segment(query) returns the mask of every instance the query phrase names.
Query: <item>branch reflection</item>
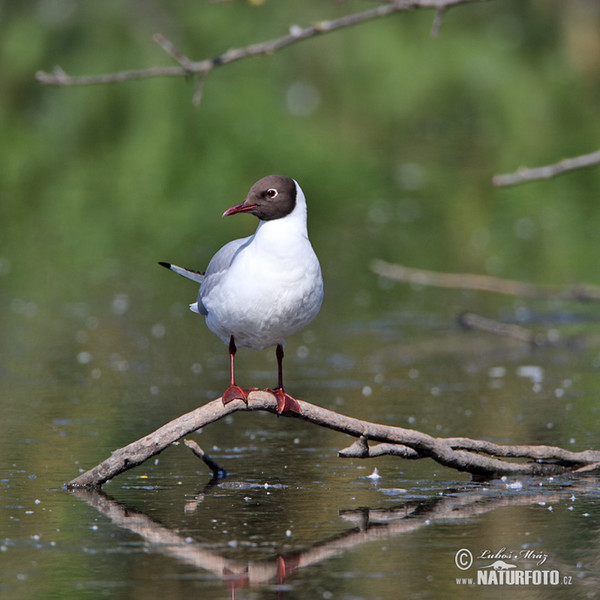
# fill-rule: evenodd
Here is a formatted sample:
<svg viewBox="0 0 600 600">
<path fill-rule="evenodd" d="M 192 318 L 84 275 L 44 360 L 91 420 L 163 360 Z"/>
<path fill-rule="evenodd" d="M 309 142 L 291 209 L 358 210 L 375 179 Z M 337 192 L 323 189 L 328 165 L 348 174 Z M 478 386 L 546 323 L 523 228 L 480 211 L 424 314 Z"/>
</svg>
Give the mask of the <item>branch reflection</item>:
<svg viewBox="0 0 600 600">
<path fill-rule="evenodd" d="M 142 537 L 153 551 L 172 558 L 186 565 L 213 573 L 230 586 L 234 599 L 236 589 L 245 586 L 259 586 L 281 584 L 299 569 L 303 569 L 341 555 L 361 545 L 378 540 L 409 533 L 438 521 L 445 522 L 473 518 L 506 506 L 521 506 L 557 502 L 565 499 L 565 490 L 553 492 L 506 494 L 506 490 L 461 493 L 456 490 L 450 490 L 442 496 L 424 500 L 411 500 L 391 508 L 363 508 L 339 511 L 340 517 L 351 523 L 351 527 L 340 534 L 325 539 L 304 550 L 278 555 L 271 559 L 252 561 L 230 559 L 178 533 L 139 511 L 131 509 L 124 504 L 115 500 L 99 489 L 72 489 L 72 493 L 112 521 L 116 525 Z M 567 572 L 572 566 L 556 564 L 554 568 Z M 585 488 L 586 484 L 581 480 L 576 486 Z M 567 493 L 572 493 L 574 486 Z"/>
</svg>

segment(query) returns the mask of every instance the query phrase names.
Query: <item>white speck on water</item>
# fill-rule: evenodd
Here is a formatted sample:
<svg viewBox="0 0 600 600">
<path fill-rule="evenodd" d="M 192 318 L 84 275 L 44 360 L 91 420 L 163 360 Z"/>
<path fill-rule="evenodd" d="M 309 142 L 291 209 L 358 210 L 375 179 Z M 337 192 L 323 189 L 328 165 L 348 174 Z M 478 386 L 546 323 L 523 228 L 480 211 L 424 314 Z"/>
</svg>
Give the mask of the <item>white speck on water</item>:
<svg viewBox="0 0 600 600">
<path fill-rule="evenodd" d="M 86 351 L 82 351 L 77 354 L 77 362 L 80 364 L 87 364 L 91 362 L 93 358 L 93 357 L 91 353 Z"/>
<path fill-rule="evenodd" d="M 309 348 L 304 345 L 302 345 L 297 348 L 296 353 L 297 357 L 303 359 L 307 358 L 309 356 L 310 352 Z"/>
<path fill-rule="evenodd" d="M 370 386 L 366 385 L 362 387 L 362 395 L 366 397 L 371 396 L 372 394 L 372 389 Z"/>
<path fill-rule="evenodd" d="M 502 366 L 494 366 L 496 367 L 491 367 L 488 371 L 488 376 L 492 378 L 501 378 L 505 376 L 506 372 L 506 368 Z"/>
<path fill-rule="evenodd" d="M 378 468 L 374 468 L 373 472 L 369 475 L 366 477 L 374 481 L 381 479 L 381 477 L 378 472 Z"/>
<path fill-rule="evenodd" d="M 561 336 L 560 337 L 560 332 L 556 328 L 552 328 L 547 331 L 547 338 L 549 342 L 551 342 L 555 343 L 559 341 Z"/>
<path fill-rule="evenodd" d="M 506 484 L 506 489 L 512 489 L 514 490 L 521 489 L 523 486 L 522 482 L 518 481 L 514 481 L 516 482 Z"/>
<path fill-rule="evenodd" d="M 157 323 L 152 326 L 151 331 L 152 336 L 158 339 L 163 338 L 166 332 L 166 327 L 161 323 Z"/>
<path fill-rule="evenodd" d="M 127 312 L 130 303 L 129 298 L 126 294 L 120 293 L 114 297 L 111 305 L 113 313 L 120 316 Z"/>
<path fill-rule="evenodd" d="M 544 371 L 543 367 L 535 365 L 522 365 L 517 368 L 517 376 L 524 378 L 530 379 L 534 384 L 539 384 L 543 381 L 544 375 Z"/>
</svg>

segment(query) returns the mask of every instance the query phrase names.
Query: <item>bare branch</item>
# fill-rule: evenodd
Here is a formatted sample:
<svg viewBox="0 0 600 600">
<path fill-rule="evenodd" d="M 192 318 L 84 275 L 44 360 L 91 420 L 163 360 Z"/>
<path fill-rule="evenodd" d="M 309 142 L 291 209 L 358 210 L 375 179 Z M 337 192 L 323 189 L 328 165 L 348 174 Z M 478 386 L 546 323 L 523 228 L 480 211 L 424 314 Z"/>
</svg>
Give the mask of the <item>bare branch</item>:
<svg viewBox="0 0 600 600">
<path fill-rule="evenodd" d="M 331 20 L 324 20 L 307 27 L 291 26 L 289 34 L 276 39 L 254 44 L 241 48 L 229 50 L 214 58 L 197 61 L 191 61 L 178 50 L 161 33 L 154 36 L 155 41 L 173 58 L 178 62 L 180 66 L 162 67 L 152 67 L 144 69 L 123 71 L 107 74 L 70 77 L 59 66 L 51 73 L 40 71 L 36 73 L 36 79 L 42 84 L 60 86 L 82 86 L 113 83 L 157 77 L 178 77 L 192 74 L 207 75 L 213 68 L 255 56 L 270 54 L 304 40 L 396 13 L 417 9 L 436 9 L 438 16 L 435 21 L 438 22 L 441 11 L 458 5 L 485 1 L 487 0 L 396 0 L 368 10 Z M 195 101 L 198 101 L 199 95 L 197 87 Z"/>
<path fill-rule="evenodd" d="M 498 187 L 504 187 L 521 184 L 527 182 L 543 179 L 551 178 L 571 171 L 596 165 L 600 163 L 600 150 L 591 153 L 565 159 L 550 165 L 534 168 L 520 168 L 515 173 L 499 175 L 495 175 L 492 180 L 494 185 Z"/>
<path fill-rule="evenodd" d="M 421 432 L 399 427 L 382 425 L 349 417 L 304 401 L 299 401 L 302 413 L 283 413 L 289 417 L 296 418 L 358 438 L 360 442 L 340 452 L 341 456 L 353 456 L 367 458 L 389 454 L 415 459 L 430 458 L 444 466 L 472 474 L 476 479 L 488 479 L 504 475 L 515 475 L 544 476 L 575 471 L 582 467 L 600 462 L 600 451 L 573 452 L 550 446 L 504 446 L 467 438 L 436 438 Z M 277 400 L 270 392 L 256 391 L 249 394 L 248 405 L 239 400 L 223 405 L 221 399 L 214 400 L 174 420 L 148 435 L 116 451 L 99 465 L 77 477 L 66 485 L 70 488 L 99 486 L 120 473 L 140 464 L 188 434 L 234 412 L 259 410 L 277 414 Z M 502 460 L 505 458 L 531 459 L 529 462 Z M 369 442 L 382 442 L 383 444 L 369 450 Z"/>
</svg>

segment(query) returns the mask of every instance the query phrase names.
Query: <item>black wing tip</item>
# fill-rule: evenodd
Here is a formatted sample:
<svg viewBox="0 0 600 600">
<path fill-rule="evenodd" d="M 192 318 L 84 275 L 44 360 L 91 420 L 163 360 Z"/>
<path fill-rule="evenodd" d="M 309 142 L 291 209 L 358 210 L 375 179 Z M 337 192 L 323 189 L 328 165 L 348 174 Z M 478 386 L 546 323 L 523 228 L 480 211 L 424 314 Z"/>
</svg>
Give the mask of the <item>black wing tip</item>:
<svg viewBox="0 0 600 600">
<path fill-rule="evenodd" d="M 157 263 L 161 266 L 166 268 L 170 270 L 172 265 L 173 264 L 166 262 L 160 261 Z"/>
</svg>

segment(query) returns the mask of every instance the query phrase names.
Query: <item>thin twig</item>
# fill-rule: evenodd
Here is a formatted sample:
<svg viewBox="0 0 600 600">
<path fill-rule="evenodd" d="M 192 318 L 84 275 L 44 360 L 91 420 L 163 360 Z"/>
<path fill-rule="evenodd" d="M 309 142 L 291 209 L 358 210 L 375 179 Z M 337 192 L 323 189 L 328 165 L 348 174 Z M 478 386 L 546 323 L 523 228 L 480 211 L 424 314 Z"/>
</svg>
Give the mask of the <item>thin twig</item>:
<svg viewBox="0 0 600 600">
<path fill-rule="evenodd" d="M 187 76 L 193 73 L 207 75 L 213 68 L 255 56 L 270 54 L 299 42 L 325 34 L 399 12 L 421 9 L 434 9 L 438 11 L 463 4 L 487 1 L 485 0 L 396 0 L 368 10 L 331 20 L 324 20 L 307 27 L 292 26 L 288 35 L 236 49 L 229 50 L 214 58 L 197 61 L 191 61 L 180 52 L 161 34 L 155 35 L 155 40 L 173 58 L 178 62 L 180 66 L 159 67 L 122 71 L 116 73 L 86 76 L 69 76 L 60 67 L 56 67 L 52 73 L 41 71 L 36 72 L 36 78 L 41 84 L 60 86 L 82 86 L 113 83 L 157 77 L 174 77 Z"/>
<path fill-rule="evenodd" d="M 302 419 L 312 424 L 331 429 L 358 438 L 362 438 L 362 457 L 367 458 L 385 454 L 394 454 L 410 458 L 430 458 L 442 465 L 463 472 L 468 472 L 478 479 L 487 479 L 505 475 L 545 476 L 575 471 L 582 467 L 600 462 L 600 451 L 573 452 L 550 446 L 502 446 L 483 441 L 466 438 L 437 438 L 415 430 L 378 424 L 346 416 L 304 401 L 299 401 L 302 413 L 284 413 L 284 416 Z M 270 392 L 257 391 L 250 393 L 247 405 L 240 400 L 223 405 L 221 399 L 214 400 L 168 423 L 152 433 L 116 451 L 99 465 L 77 477 L 67 484 L 68 488 L 99 486 L 115 476 L 146 461 L 186 435 L 234 412 L 259 410 L 277 414 L 277 399 Z M 372 442 L 381 442 L 386 445 L 369 454 L 368 446 Z M 529 462 L 503 460 L 507 457 L 530 458 Z M 347 448 L 341 455 L 349 456 Z"/>
<path fill-rule="evenodd" d="M 485 275 L 468 273 L 446 273 L 414 268 L 377 259 L 372 262 L 371 269 L 376 273 L 392 280 L 409 283 L 417 285 L 459 289 L 466 289 L 498 293 L 507 295 L 546 298 L 569 299 L 583 301 L 600 301 L 600 287 L 588 285 L 579 285 L 563 287 L 539 285 Z"/>
<path fill-rule="evenodd" d="M 221 467 L 193 440 L 185 439 L 184 444 L 198 457 L 205 463 L 212 472 L 215 479 L 221 479 L 227 477 L 228 475 L 227 471 Z"/>
<path fill-rule="evenodd" d="M 551 178 L 571 171 L 596 165 L 600 163 L 600 150 L 591 153 L 565 159 L 553 164 L 535 168 L 530 168 L 522 167 L 513 173 L 507 174 L 495 175 L 492 180 L 494 185 L 498 187 L 503 187 L 515 185 L 537 180 Z"/>
<path fill-rule="evenodd" d="M 174 44 L 163 35 L 158 33 L 153 36 L 153 40 L 159 45 L 177 62 L 185 69 L 191 72 L 190 70 L 192 63 L 189 58 L 182 54 L 174 45 Z"/>
<path fill-rule="evenodd" d="M 440 7 L 436 10 L 434 20 L 432 24 L 430 35 L 433 37 L 437 37 L 439 34 L 446 13 L 444 12 L 446 11 L 445 7 Z"/>
</svg>

